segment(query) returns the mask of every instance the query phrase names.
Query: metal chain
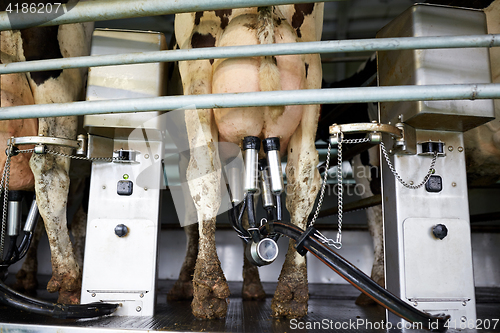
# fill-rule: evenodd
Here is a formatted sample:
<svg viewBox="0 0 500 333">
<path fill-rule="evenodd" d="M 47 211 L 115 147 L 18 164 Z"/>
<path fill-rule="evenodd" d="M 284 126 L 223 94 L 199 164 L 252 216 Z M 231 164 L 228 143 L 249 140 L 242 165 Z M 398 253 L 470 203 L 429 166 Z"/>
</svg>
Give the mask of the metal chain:
<svg viewBox="0 0 500 333">
<path fill-rule="evenodd" d="M 338 134 L 337 171 L 338 201 L 338 229 L 336 241 L 329 239 L 318 231 L 317 230 L 315 235 L 321 242 L 339 249 L 342 247 L 342 236 L 343 202 L 343 195 L 342 154 L 342 143 L 351 144 L 356 144 L 370 142 L 370 138 L 354 139 L 344 140 L 342 131 Z M 329 143 L 326 161 L 326 169 L 317 208 L 312 220 L 308 226 L 312 227 L 316 220 L 323 202 L 325 189 L 327 181 L 330 158 L 331 150 L 331 143 Z"/>
<path fill-rule="evenodd" d="M 90 158 L 83 156 L 78 156 L 62 153 L 47 149 L 46 152 L 46 153 L 58 156 L 65 157 L 78 160 L 98 161 L 112 161 L 113 159 L 114 158 L 100 157 L 94 158 Z"/>
<path fill-rule="evenodd" d="M 417 189 L 421 187 L 426 184 L 431 175 L 434 173 L 434 166 L 437 159 L 437 153 L 435 152 L 428 171 L 422 182 L 417 185 L 413 185 L 405 182 L 396 171 L 392 163 L 389 158 L 384 142 L 383 141 L 379 144 L 381 144 L 381 148 L 385 159 L 389 167 L 389 168 L 393 174 L 400 183 L 407 188 L 412 189 Z"/>
<path fill-rule="evenodd" d="M 8 147 L 6 152 L 7 156 L 4 167 L 0 184 L 0 195 L 3 191 L 3 200 L 2 223 L 0 237 L 0 262 L 4 262 L 3 261 L 5 242 L 5 236 L 7 221 L 7 212 L 8 198 L 10 175 L 10 169 L 11 155 L 13 146 L 11 143 Z"/>
</svg>

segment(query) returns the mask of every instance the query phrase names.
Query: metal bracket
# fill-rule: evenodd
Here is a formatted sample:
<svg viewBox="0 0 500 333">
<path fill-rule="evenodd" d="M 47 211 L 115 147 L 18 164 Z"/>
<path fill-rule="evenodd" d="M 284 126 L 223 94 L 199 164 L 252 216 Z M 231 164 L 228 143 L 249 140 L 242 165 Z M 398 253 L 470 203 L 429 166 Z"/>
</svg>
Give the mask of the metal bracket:
<svg viewBox="0 0 500 333">
<path fill-rule="evenodd" d="M 55 145 L 73 148 L 80 148 L 80 141 L 61 138 L 52 137 L 36 136 L 28 136 L 26 137 L 12 137 L 8 140 L 7 145 L 11 145 L 11 144 L 15 146 L 22 145 L 34 144 L 35 145 L 39 144 L 46 145 Z"/>
<path fill-rule="evenodd" d="M 77 155 L 86 155 L 86 136 L 82 135 L 79 135 L 77 140 L 73 140 L 69 139 L 53 137 L 46 137 L 41 135 L 39 136 L 13 137 L 9 138 L 7 142 L 8 146 L 12 145 L 16 147 L 20 145 L 35 145 L 34 152 L 38 154 L 46 154 L 46 145 L 52 145 L 73 148 L 77 149 Z"/>
<path fill-rule="evenodd" d="M 375 132 L 386 133 L 398 138 L 403 137 L 403 133 L 401 129 L 395 126 L 386 124 L 382 124 L 375 122 L 370 123 L 359 123 L 343 124 L 339 125 L 334 123 L 329 129 L 329 133 L 332 135 L 337 135 L 340 133 L 366 133 Z"/>
<path fill-rule="evenodd" d="M 374 121 L 370 123 L 354 123 L 337 125 L 339 124 L 334 124 L 330 127 L 329 131 L 332 136 L 331 140 L 332 144 L 336 144 L 338 141 L 338 136 L 341 132 L 342 134 L 351 133 L 368 133 L 368 137 L 372 144 L 380 144 L 382 140 L 382 134 L 385 133 L 390 135 L 394 140 L 394 147 L 391 151 L 391 153 L 411 155 L 416 154 L 416 136 L 414 128 L 404 123 L 398 123 L 394 125 L 386 124 L 381 124 Z"/>
</svg>

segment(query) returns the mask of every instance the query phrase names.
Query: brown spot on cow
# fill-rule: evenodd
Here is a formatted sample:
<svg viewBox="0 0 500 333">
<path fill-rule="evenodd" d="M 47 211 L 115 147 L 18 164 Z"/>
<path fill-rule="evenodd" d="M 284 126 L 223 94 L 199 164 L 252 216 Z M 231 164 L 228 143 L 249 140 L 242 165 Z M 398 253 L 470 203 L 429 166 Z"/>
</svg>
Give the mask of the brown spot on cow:
<svg viewBox="0 0 500 333">
<path fill-rule="evenodd" d="M 297 34 L 297 35 L 300 39 L 302 36 L 300 29 L 304 21 L 305 16 L 312 14 L 314 7 L 315 3 L 307 3 L 305 4 L 296 4 L 294 5 L 295 11 L 292 17 L 292 27 L 296 30 Z"/>
<path fill-rule="evenodd" d="M 63 57 L 60 51 L 59 42 L 57 38 L 59 26 L 53 26 L 51 27 L 44 27 L 30 28 L 21 30 L 21 34 L 23 42 L 23 47 L 24 55 L 27 61 L 38 60 L 61 58 Z M 62 74 L 62 70 L 49 70 L 51 71 L 33 72 L 30 73 L 32 80 L 39 86 L 51 78 L 57 78 Z"/>
<path fill-rule="evenodd" d="M 216 40 L 214 36 L 209 33 L 207 34 L 201 34 L 197 32 L 194 32 L 191 39 L 191 44 L 192 48 L 196 48 L 213 47 L 215 46 Z"/>
<path fill-rule="evenodd" d="M 256 30 L 257 28 L 257 23 L 255 22 L 251 22 L 253 23 L 246 23 L 242 25 L 250 30 Z"/>
<path fill-rule="evenodd" d="M 200 11 L 195 13 L 195 19 L 194 23 L 195 25 L 199 25 L 200 23 L 201 18 L 203 17 L 204 13 L 203 11 Z"/>
<path fill-rule="evenodd" d="M 220 25 L 221 29 L 225 29 L 227 26 L 229 22 L 229 17 L 232 13 L 232 9 L 227 9 L 223 10 L 215 10 L 215 15 L 219 17 L 221 20 L 221 21 Z"/>
</svg>

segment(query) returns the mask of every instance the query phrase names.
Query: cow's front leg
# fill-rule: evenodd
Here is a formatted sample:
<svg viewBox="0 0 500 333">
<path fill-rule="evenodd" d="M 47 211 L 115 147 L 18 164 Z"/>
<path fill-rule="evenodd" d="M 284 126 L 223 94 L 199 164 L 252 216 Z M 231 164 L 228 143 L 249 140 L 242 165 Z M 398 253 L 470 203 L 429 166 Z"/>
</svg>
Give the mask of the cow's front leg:
<svg viewBox="0 0 500 333">
<path fill-rule="evenodd" d="M 193 202 L 196 208 L 199 225 L 199 251 L 195 267 L 193 282 L 193 294 L 192 311 L 196 317 L 207 319 L 220 318 L 226 316 L 227 306 L 227 298 L 229 294 L 229 289 L 218 258 L 215 245 L 215 228 L 216 216 L 221 202 L 220 183 L 221 171 L 216 142 L 218 137 L 212 110 L 186 110 L 186 123 L 191 152 L 191 156 L 187 171 L 187 179 Z"/>
<path fill-rule="evenodd" d="M 317 169 L 318 155 L 314 145 L 319 110 L 319 106 L 305 106 L 301 122 L 298 128 L 291 138 L 287 150 L 288 157 L 286 171 L 287 175 L 286 206 L 291 216 L 291 222 L 304 230 L 307 226 L 307 221 L 314 204 L 320 185 L 320 176 Z M 298 254 L 294 248 L 294 242 L 290 241 L 288 250 L 272 303 L 272 316 L 277 317 L 285 316 L 291 318 L 303 317 L 307 314 L 308 291 L 307 280 L 307 270 L 305 257 Z"/>
<path fill-rule="evenodd" d="M 366 198 L 381 193 L 381 187 L 379 171 L 380 170 L 379 147 L 374 147 L 364 153 L 364 158 L 359 155 L 353 159 L 354 176 L 357 184 L 363 188 L 362 198 Z M 371 273 L 371 278 L 380 285 L 385 287 L 384 266 L 383 231 L 382 209 L 382 205 L 367 208 L 366 213 L 368 228 L 373 241 L 374 251 L 374 260 Z M 373 299 L 363 293 L 356 299 L 356 304 L 363 306 L 377 304 Z"/>
<path fill-rule="evenodd" d="M 52 277 L 47 286 L 49 292 L 59 291 L 58 303 L 79 304 L 81 281 L 81 271 L 74 253 L 67 226 L 66 212 L 69 188 L 69 170 L 70 162 L 69 158 L 48 154 L 40 155 L 34 153 L 29 163 L 35 178 L 36 198 L 40 213 L 44 221 L 51 251 L 52 271 Z M 41 118 L 39 123 L 40 135 L 75 139 L 76 135 L 77 121 L 76 117 L 62 117 L 60 118 Z M 66 153 L 72 152 L 65 148 L 50 148 Z"/>
<path fill-rule="evenodd" d="M 261 300 L 265 299 L 266 295 L 261 282 L 258 267 L 252 264 L 247 258 L 244 249 L 243 262 L 243 274 L 242 296 L 243 300 Z M 246 212 L 243 217 L 243 225 L 245 229 L 248 229 L 248 216 Z"/>
</svg>

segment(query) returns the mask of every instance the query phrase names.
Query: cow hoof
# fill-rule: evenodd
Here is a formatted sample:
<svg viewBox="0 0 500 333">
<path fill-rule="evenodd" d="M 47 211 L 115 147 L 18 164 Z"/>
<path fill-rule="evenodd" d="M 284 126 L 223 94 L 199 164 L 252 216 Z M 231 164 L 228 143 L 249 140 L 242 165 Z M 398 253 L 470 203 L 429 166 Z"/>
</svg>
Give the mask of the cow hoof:
<svg viewBox="0 0 500 333">
<path fill-rule="evenodd" d="M 223 318 L 226 316 L 229 293 L 229 288 L 226 281 L 218 280 L 220 281 L 198 281 L 194 280 L 193 283 L 194 291 L 193 289 L 194 295 L 191 306 L 193 315 L 201 319 L 210 319 Z"/>
<path fill-rule="evenodd" d="M 355 302 L 356 305 L 361 306 L 372 306 L 377 304 L 373 299 L 366 295 L 367 294 L 361 293 L 357 298 Z"/>
<path fill-rule="evenodd" d="M 263 300 L 266 298 L 266 294 L 260 282 L 254 282 L 252 283 L 243 283 L 242 294 L 243 301 L 244 300 Z"/>
<path fill-rule="evenodd" d="M 36 291 L 38 287 L 38 281 L 35 273 L 26 271 L 22 268 L 16 275 L 16 281 L 12 288 L 17 291 L 23 292 L 29 296 L 36 295 Z"/>
<path fill-rule="evenodd" d="M 59 291 L 58 303 L 63 304 L 80 304 L 80 300 L 81 290 L 67 291 L 61 291 L 63 290 Z"/>
<path fill-rule="evenodd" d="M 278 283 L 278 286 L 274 295 L 271 306 L 272 316 L 275 317 L 300 318 L 307 315 L 308 306 L 307 302 L 309 297 L 307 284 L 296 284 L 294 285 L 290 284 Z"/>
<path fill-rule="evenodd" d="M 167 296 L 167 300 L 170 301 L 189 300 L 193 299 L 193 282 L 191 281 L 183 281 L 177 280 L 173 288 L 168 292 Z"/>
<path fill-rule="evenodd" d="M 73 277 L 69 274 L 63 276 L 59 275 L 57 277 L 53 275 L 47 286 L 47 290 L 52 293 L 59 292 L 58 303 L 65 304 L 80 304 L 81 284 L 81 279 Z"/>
<path fill-rule="evenodd" d="M 364 293 L 363 293 L 359 295 L 355 302 L 356 305 L 361 306 L 373 306 L 378 304 L 377 302 L 370 297 Z M 383 287 L 385 286 L 385 282 L 384 277 L 382 277 L 374 280 Z"/>
</svg>

